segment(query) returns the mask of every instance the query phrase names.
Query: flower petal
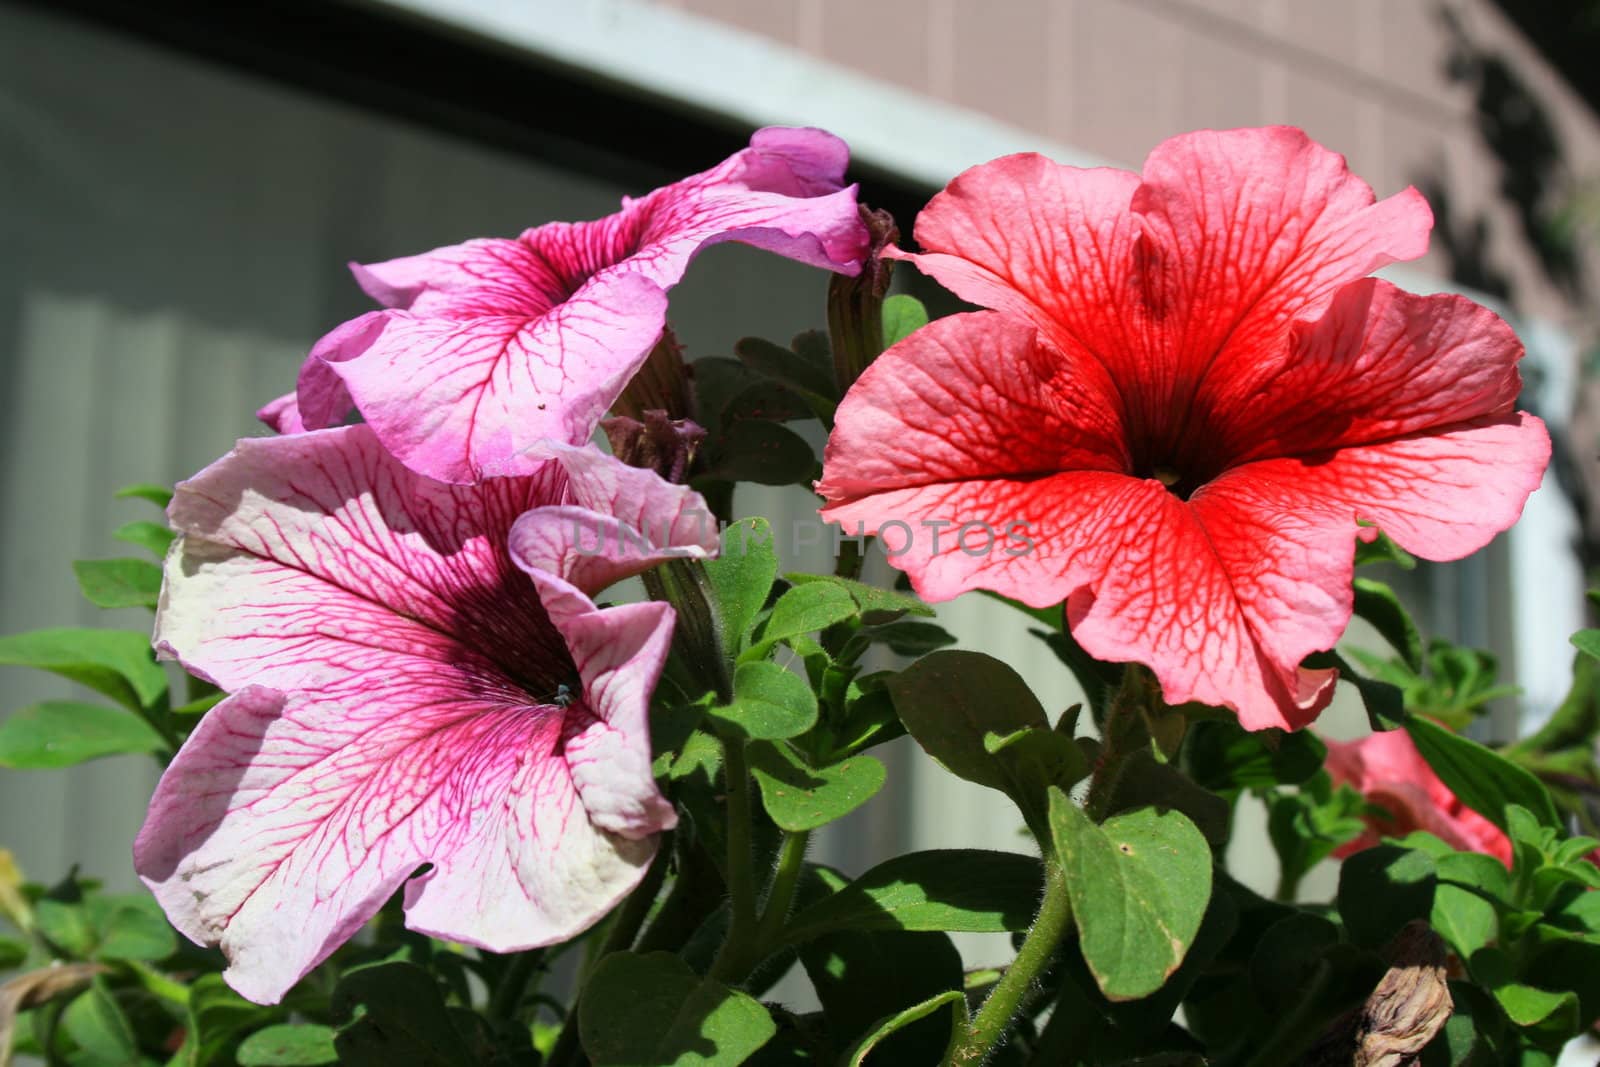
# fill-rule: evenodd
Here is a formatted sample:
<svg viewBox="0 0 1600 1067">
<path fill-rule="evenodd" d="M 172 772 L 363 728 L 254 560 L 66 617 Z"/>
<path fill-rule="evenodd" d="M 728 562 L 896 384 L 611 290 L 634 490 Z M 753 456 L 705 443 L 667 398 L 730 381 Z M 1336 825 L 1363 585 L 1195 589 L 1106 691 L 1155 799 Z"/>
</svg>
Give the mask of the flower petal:
<svg viewBox="0 0 1600 1067">
<path fill-rule="evenodd" d="M 1297 727 L 1312 719 L 1330 700 L 1334 672 L 1299 670 L 1299 656 L 1286 660 L 1273 654 L 1279 638 L 1262 639 L 1253 621 L 1272 612 L 1256 604 L 1248 612 L 1235 594 L 1234 555 L 1217 552 L 1193 510 L 1157 481 L 1104 472 L 1070 472 L 1028 480 L 984 479 L 895 490 L 829 508 L 823 516 L 853 532 L 857 521 L 878 535 L 895 566 L 905 569 L 921 596 L 936 602 L 979 587 L 1040 607 L 1066 602 L 1071 633 L 1090 654 L 1111 662 L 1143 662 L 1154 669 L 1169 703 L 1196 701 L 1235 709 L 1246 728 Z M 1286 535 L 1265 528 L 1251 532 L 1268 541 L 1249 546 L 1256 552 L 1301 551 Z M 1345 559 L 1353 553 L 1354 531 L 1345 533 Z"/>
<path fill-rule="evenodd" d="M 407 888 L 408 922 L 433 933 L 503 951 L 566 939 L 597 919 L 636 882 L 655 847 L 649 836 L 676 818 L 649 774 L 648 700 L 671 638 L 671 610 L 651 604 L 602 610 L 559 574 L 524 571 L 509 555 L 509 531 L 524 512 L 572 507 L 566 468 L 548 459 L 533 477 L 492 479 L 471 488 L 435 483 L 400 466 L 365 425 L 250 441 L 179 488 L 169 514 L 184 537 L 170 557 L 155 640 L 164 652 L 236 693 L 207 715 L 165 774 L 136 849 L 136 867 L 187 936 L 224 947 L 234 986 L 257 1000 L 273 1000 L 344 940 L 424 863 L 433 868 Z M 698 498 L 668 486 L 685 512 Z"/>
<path fill-rule="evenodd" d="M 297 420 L 281 401 L 261 413 L 273 425 L 320 428 L 339 424 L 352 402 L 390 450 L 411 468 L 441 480 L 467 484 L 486 473 L 517 474 L 525 448 L 543 438 L 582 444 L 654 346 L 665 323 L 666 290 L 678 283 L 692 258 L 710 244 L 738 240 L 823 268 L 853 274 L 860 270 L 869 241 L 857 209 L 855 187 L 841 184 L 848 155 L 843 142 L 819 130 L 774 128 L 756 132 L 749 146 L 714 168 L 625 203 L 620 212 L 592 222 L 554 223 L 529 230 L 516 239 L 481 239 L 352 269 L 364 290 L 391 309 L 348 322 L 317 343 L 301 374 Z"/>
<path fill-rule="evenodd" d="M 1416 829 L 1432 833 L 1457 850 L 1485 852 L 1511 866 L 1511 846 L 1504 832 L 1480 814 L 1465 807 L 1423 759 L 1405 730 L 1371 734 L 1350 743 L 1324 738 L 1327 749 L 1326 768 L 1335 784 L 1348 784 L 1373 803 L 1386 810 L 1387 816 L 1365 816 L 1370 829 L 1335 852 L 1342 857 L 1378 844 L 1381 836 L 1402 836 Z"/>
<path fill-rule="evenodd" d="M 1282 358 L 1261 360 L 1255 369 L 1215 383 L 1207 398 L 1225 417 L 1206 421 L 1219 431 L 1206 446 L 1239 461 L 1315 452 L 1344 446 L 1369 444 L 1511 410 L 1522 385 L 1516 367 L 1524 349 L 1507 323 L 1486 308 L 1458 295 L 1418 296 L 1376 279 L 1364 279 L 1341 288 L 1320 320 L 1296 324 Z"/>
<path fill-rule="evenodd" d="M 1350 173 L 1344 159 L 1290 126 L 1220 131 L 1201 130 L 1166 140 L 1149 155 L 1132 206 L 1141 234 L 1138 253 L 1145 310 L 1163 337 L 1174 371 L 1159 383 L 1163 398 L 1191 398 L 1205 379 L 1225 391 L 1234 375 L 1246 374 L 1284 342 L 1291 321 L 1319 317 L 1337 289 L 1387 264 L 1417 258 L 1425 252 L 1433 215 L 1415 188 L 1376 203 L 1371 187 Z M 1198 407 L 1210 410 L 1202 392 Z"/>
<path fill-rule="evenodd" d="M 907 259 L 966 301 L 1027 318 L 1046 331 L 1051 341 L 1064 348 L 1075 342 L 1114 368 L 1138 357 L 1140 345 L 1125 343 L 1130 335 L 1123 311 L 1137 302 L 1134 250 L 1139 232 L 1129 207 L 1140 180 L 1135 173 L 1107 168 L 1086 169 L 1060 165 L 1039 154 L 1006 156 L 966 170 L 930 201 L 915 221 L 915 238 L 925 251 L 916 255 L 890 250 L 889 255 Z"/>
<path fill-rule="evenodd" d="M 1041 344 L 1034 329 L 1026 323 L 991 311 L 953 316 L 938 320 L 889 349 L 868 368 L 841 404 L 826 450 L 823 476 L 816 489 L 833 505 L 875 493 L 984 476 L 1028 477 L 1075 469 L 1126 470 L 1128 463 L 1114 390 L 1100 365 L 1075 344 L 1060 352 Z"/>
<path fill-rule="evenodd" d="M 470 482 L 485 474 L 523 474 L 535 465 L 523 455 L 532 443 L 548 437 L 576 444 L 587 441 L 597 421 L 644 360 L 664 324 L 666 297 L 658 287 L 637 274 L 620 273 L 590 282 L 572 298 L 535 317 L 500 315 L 462 320 L 398 311 L 384 313 L 382 330 L 353 336 L 348 345 L 319 352 L 341 379 L 363 416 L 386 446 L 409 467 L 443 481 Z"/>
<path fill-rule="evenodd" d="M 1274 498 L 1280 508 L 1334 510 L 1341 525 L 1372 524 L 1361 535 L 1370 539 L 1379 529 L 1411 553 L 1436 562 L 1459 559 L 1479 549 L 1516 522 L 1529 494 L 1539 485 L 1550 454 L 1550 439 L 1542 421 L 1523 412 L 1468 421 L 1431 433 L 1406 436 L 1385 443 L 1341 449 L 1316 456 L 1265 460 L 1238 467 L 1226 477 L 1248 483 L 1253 491 Z"/>
</svg>

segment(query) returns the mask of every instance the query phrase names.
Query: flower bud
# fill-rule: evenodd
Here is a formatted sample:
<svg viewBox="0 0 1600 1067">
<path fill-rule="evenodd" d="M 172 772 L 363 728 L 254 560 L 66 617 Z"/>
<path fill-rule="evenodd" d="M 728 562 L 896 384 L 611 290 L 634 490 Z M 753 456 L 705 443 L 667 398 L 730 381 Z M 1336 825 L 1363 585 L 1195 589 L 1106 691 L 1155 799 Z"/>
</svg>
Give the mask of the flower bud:
<svg viewBox="0 0 1600 1067">
<path fill-rule="evenodd" d="M 886 211 L 871 209 L 864 204 L 859 206 L 860 217 L 869 232 L 870 244 L 862 270 L 855 277 L 835 274 L 829 285 L 828 318 L 836 380 L 841 396 L 865 369 L 884 349 L 882 307 L 889 287 L 893 262 L 882 257 L 882 249 L 898 240 L 899 233 L 892 216 Z"/>
</svg>

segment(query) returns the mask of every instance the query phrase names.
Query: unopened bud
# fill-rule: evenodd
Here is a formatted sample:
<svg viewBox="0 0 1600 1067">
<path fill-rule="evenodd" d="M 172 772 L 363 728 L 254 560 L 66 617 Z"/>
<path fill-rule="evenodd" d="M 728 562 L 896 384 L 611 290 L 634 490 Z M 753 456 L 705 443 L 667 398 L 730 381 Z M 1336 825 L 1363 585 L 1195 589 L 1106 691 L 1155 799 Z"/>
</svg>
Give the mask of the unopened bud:
<svg viewBox="0 0 1600 1067">
<path fill-rule="evenodd" d="M 677 484 L 684 481 L 698 447 L 706 435 L 704 428 L 687 419 L 671 419 L 664 410 L 651 409 L 642 412 L 642 420 L 626 416 L 615 416 L 602 420 L 601 425 L 617 458 L 631 466 L 652 470 L 666 480 Z"/>
<path fill-rule="evenodd" d="M 691 414 L 687 373 L 683 359 L 683 348 L 677 341 L 670 327 L 666 327 L 643 365 L 612 406 L 617 415 L 642 420 L 646 412 L 653 410 L 663 411 L 668 419 L 685 419 Z"/>
<path fill-rule="evenodd" d="M 834 275 L 829 286 L 828 317 L 837 385 L 842 395 L 884 348 L 882 308 L 889 287 L 893 262 L 882 256 L 883 249 L 898 240 L 899 234 L 892 216 L 886 211 L 871 209 L 863 204 L 859 206 L 860 217 L 869 234 L 869 246 L 862 270 L 855 276 Z"/>
</svg>

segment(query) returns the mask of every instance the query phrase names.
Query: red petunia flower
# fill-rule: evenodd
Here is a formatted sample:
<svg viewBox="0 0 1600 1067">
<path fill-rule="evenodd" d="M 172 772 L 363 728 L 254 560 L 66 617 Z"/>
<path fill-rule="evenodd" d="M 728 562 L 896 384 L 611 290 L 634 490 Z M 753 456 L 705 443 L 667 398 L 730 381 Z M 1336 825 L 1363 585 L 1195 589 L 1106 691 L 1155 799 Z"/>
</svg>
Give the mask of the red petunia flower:
<svg viewBox="0 0 1600 1067">
<path fill-rule="evenodd" d="M 993 309 L 941 319 L 893 347 L 869 368 L 840 406 L 818 489 L 827 500 L 824 518 L 877 533 L 924 597 L 938 601 L 981 587 L 1042 607 L 1065 601 L 1072 634 L 1095 657 L 1152 666 L 1169 701 L 1229 706 L 1248 728 L 1303 726 L 1330 701 L 1335 672 L 1300 668 L 1304 656 L 1333 646 L 1350 620 L 1354 541 L 1385 532 L 1408 550 L 1433 561 L 1464 557 L 1513 523 L 1548 462 L 1549 439 L 1539 419 L 1514 411 L 1521 346 L 1502 319 L 1459 295 L 1416 296 L 1366 274 L 1424 253 L 1432 214 L 1414 189 L 1379 202 L 1339 157 L 1290 127 L 1186 134 L 1161 144 L 1138 173 L 1066 167 L 1036 155 L 1009 156 L 967 171 L 930 202 L 915 224 L 923 255 L 900 254 L 965 299 Z"/>
<path fill-rule="evenodd" d="M 1386 816 L 1367 816 L 1368 830 L 1355 840 L 1340 847 L 1335 854 L 1343 857 L 1378 844 L 1381 837 L 1402 837 L 1418 829 L 1437 836 L 1458 851 L 1476 851 L 1491 855 L 1510 867 L 1513 851 L 1508 836 L 1483 815 L 1466 807 L 1428 765 L 1404 730 L 1371 734 L 1351 743 L 1324 739 L 1328 752 L 1325 766 L 1334 784 L 1349 784 L 1372 803 L 1384 809 Z"/>
</svg>

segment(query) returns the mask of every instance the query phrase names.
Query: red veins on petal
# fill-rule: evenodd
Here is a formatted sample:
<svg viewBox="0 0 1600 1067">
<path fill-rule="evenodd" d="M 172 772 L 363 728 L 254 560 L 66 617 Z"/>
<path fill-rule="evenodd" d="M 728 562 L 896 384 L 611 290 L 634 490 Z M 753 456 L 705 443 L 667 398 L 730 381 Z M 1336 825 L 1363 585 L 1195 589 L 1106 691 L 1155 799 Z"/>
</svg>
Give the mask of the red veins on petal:
<svg viewBox="0 0 1600 1067">
<path fill-rule="evenodd" d="M 443 481 L 469 483 L 484 474 L 526 474 L 534 464 L 523 451 L 541 439 L 585 443 L 599 418 L 641 365 L 665 325 L 666 291 L 679 282 L 693 257 L 706 246 L 727 241 L 741 241 L 807 264 L 852 275 L 860 270 L 869 240 L 857 212 L 855 188 L 842 183 L 848 155 L 844 142 L 818 129 L 769 128 L 755 132 L 750 145 L 714 168 L 624 203 L 620 212 L 592 222 L 550 223 L 511 239 L 479 239 L 413 256 L 351 267 L 364 290 L 387 309 L 345 323 L 318 342 L 306 360 L 293 395 L 276 400 L 257 414 L 281 433 L 339 425 L 354 405 L 389 450 L 410 468 Z"/>
<path fill-rule="evenodd" d="M 237 449 L 177 489 L 169 514 L 183 538 L 168 560 L 155 637 L 159 650 L 232 694 L 205 717 L 164 773 L 135 846 L 136 868 L 178 929 L 197 942 L 222 946 L 230 984 L 252 1000 L 272 1002 L 344 941 L 404 884 L 408 926 L 439 937 L 505 952 L 565 940 L 593 923 L 636 884 L 655 849 L 655 834 L 676 821 L 651 776 L 647 708 L 671 638 L 671 608 L 653 603 L 599 609 L 591 598 L 603 587 L 673 556 L 707 556 L 717 539 L 697 495 L 589 449 L 548 443 L 533 473 L 456 487 L 424 478 L 396 462 L 366 425 L 240 442 Z"/>
<path fill-rule="evenodd" d="M 1096 657 L 1149 664 L 1170 701 L 1198 700 L 1234 709 L 1248 728 L 1304 726 L 1328 703 L 1334 675 L 1299 667 L 1306 654 L 1333 646 L 1349 622 L 1354 541 L 1382 530 L 1425 559 L 1454 559 L 1474 551 L 1514 522 L 1548 462 L 1549 440 L 1539 419 L 1514 411 L 1522 346 L 1498 316 L 1458 296 L 1413 296 L 1367 274 L 1424 252 L 1432 214 L 1414 189 L 1379 202 L 1340 158 L 1291 128 L 1189 133 L 1158 146 L 1141 173 L 1065 167 L 1037 155 L 1008 156 L 965 172 L 933 199 L 915 224 L 922 253 L 895 252 L 986 311 L 952 316 L 913 334 L 876 360 L 840 405 L 819 485 L 828 519 L 878 532 L 923 595 L 939 600 L 982 587 L 1040 606 L 1064 602 L 1076 638 Z M 991 551 L 934 534 L 968 525 L 970 537 L 998 536 Z"/>
</svg>

